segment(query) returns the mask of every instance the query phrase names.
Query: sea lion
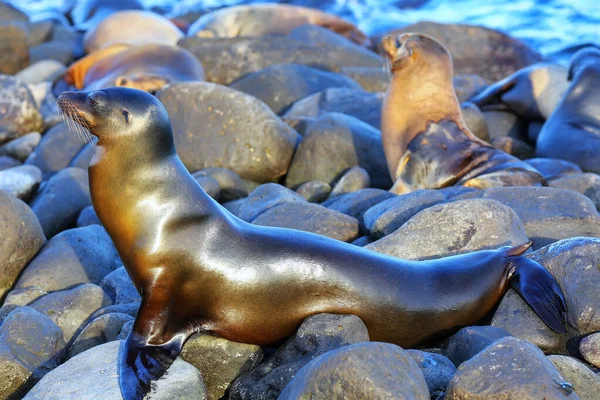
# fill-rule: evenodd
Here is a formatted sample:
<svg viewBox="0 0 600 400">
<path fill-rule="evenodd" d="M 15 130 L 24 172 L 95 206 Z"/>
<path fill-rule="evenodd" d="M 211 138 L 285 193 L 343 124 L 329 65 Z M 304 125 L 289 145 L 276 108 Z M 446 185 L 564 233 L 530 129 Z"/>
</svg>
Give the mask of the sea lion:
<svg viewBox="0 0 600 400">
<path fill-rule="evenodd" d="M 142 296 L 142 302 L 132 330 L 121 349 L 119 363 L 120 385 L 124 399 L 140 399 L 149 389 L 151 381 L 161 377 L 177 356 L 187 339 L 195 332 L 204 332 L 235 341 L 262 345 L 278 343 L 289 337 L 305 318 L 316 313 L 356 314 L 364 321 L 373 340 L 392 342 L 404 347 L 411 347 L 448 334 L 463 326 L 477 322 L 495 306 L 509 286 L 518 292 L 548 326 L 558 332 L 565 332 L 565 301 L 557 282 L 540 264 L 520 256 L 531 244 L 472 253 L 430 261 L 406 261 L 311 233 L 249 224 L 232 215 L 206 194 L 186 169 L 176 153 L 168 114 L 158 99 L 147 93 L 129 88 L 110 88 L 91 92 L 65 92 L 58 97 L 58 104 L 69 119 L 77 123 L 79 133 L 98 137 L 96 150 L 89 167 L 91 197 L 97 215 L 111 237 L 132 281 Z"/>
<path fill-rule="evenodd" d="M 84 48 L 88 54 L 103 48 L 108 47 L 114 44 L 128 44 L 136 46 L 151 44 L 155 44 L 176 46 L 178 41 L 184 36 L 183 32 L 173 23 L 168 19 L 150 11 L 138 10 L 127 10 L 113 13 L 105 18 L 95 26 L 88 30 L 84 36 Z"/>
<path fill-rule="evenodd" d="M 188 36 L 228 38 L 237 37 L 253 37 L 271 34 L 287 34 L 296 27 L 307 24 L 318 25 L 342 35 L 356 43 L 367 46 L 370 42 L 369 38 L 355 25 L 336 16 L 311 8 L 286 4 L 276 4 L 267 3 L 263 4 L 253 4 L 228 7 L 211 12 L 202 16 L 191 25 L 188 31 Z"/>
<path fill-rule="evenodd" d="M 77 89 L 93 90 L 113 86 L 130 87 L 150 92 L 154 92 L 170 83 L 189 81 L 197 81 L 204 80 L 204 71 L 199 61 L 188 51 L 178 46 L 152 45 L 133 46 L 126 44 L 115 44 L 106 48 L 101 49 L 83 58 L 70 66 L 63 78 L 66 83 L 72 85 Z"/>
<path fill-rule="evenodd" d="M 600 49 L 595 47 L 588 47 L 577 52 L 571 61 L 568 73 L 570 84 L 563 98 L 555 110 L 543 126 L 537 139 L 536 152 L 536 157 L 557 158 L 570 161 L 578 165 L 585 171 L 600 174 L 600 91 Z"/>
<path fill-rule="evenodd" d="M 498 82 L 493 84 L 468 100 L 480 107 L 496 103 L 501 103 L 505 105 L 516 114 L 531 120 L 546 120 L 556 107 L 568 87 L 567 74 L 567 68 L 560 65 L 547 63 L 539 63 L 524 68 Z"/>
<path fill-rule="evenodd" d="M 453 86 L 453 71 L 452 60 L 446 48 L 434 39 L 422 34 L 405 33 L 397 36 L 391 35 L 383 38 L 382 47 L 388 58 L 392 75 L 384 101 L 382 113 L 382 140 L 390 174 L 395 183 L 391 191 L 398 194 L 426 188 L 440 188 L 455 185 L 483 188 L 502 186 L 521 186 L 545 184 L 542 175 L 526 163 L 495 148 L 475 136 L 465 125 Z"/>
<path fill-rule="evenodd" d="M 78 0 L 71 11 L 70 15 L 74 25 L 78 30 L 85 31 L 91 28 L 108 16 L 117 11 L 126 10 L 143 10 L 144 8 L 142 4 L 137 0 Z"/>
</svg>

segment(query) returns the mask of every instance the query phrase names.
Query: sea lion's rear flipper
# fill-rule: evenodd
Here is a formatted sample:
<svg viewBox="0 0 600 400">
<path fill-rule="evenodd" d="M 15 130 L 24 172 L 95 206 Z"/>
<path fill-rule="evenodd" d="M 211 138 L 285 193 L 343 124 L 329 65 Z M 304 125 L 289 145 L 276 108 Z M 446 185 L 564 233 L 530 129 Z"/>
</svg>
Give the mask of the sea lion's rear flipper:
<svg viewBox="0 0 600 400">
<path fill-rule="evenodd" d="M 141 400 L 152 389 L 152 382 L 157 380 L 164 375 L 167 370 L 175 360 L 179 354 L 187 338 L 185 335 L 176 335 L 169 341 L 159 345 L 155 345 L 147 343 L 146 338 L 132 330 L 125 341 L 121 345 L 119 353 L 119 382 L 122 396 L 126 400 Z"/>
<path fill-rule="evenodd" d="M 472 103 L 480 107 L 487 105 L 499 103 L 501 102 L 501 99 L 504 94 L 515 86 L 516 81 L 511 75 L 503 80 L 489 86 L 479 93 L 468 99 L 467 101 Z"/>
<path fill-rule="evenodd" d="M 511 248 L 508 255 L 511 259 L 511 263 L 515 269 L 510 281 L 510 285 L 525 301 L 548 327 L 559 333 L 566 333 L 566 303 L 561 289 L 554 277 L 541 265 L 535 261 L 521 256 L 511 254 Z"/>
</svg>

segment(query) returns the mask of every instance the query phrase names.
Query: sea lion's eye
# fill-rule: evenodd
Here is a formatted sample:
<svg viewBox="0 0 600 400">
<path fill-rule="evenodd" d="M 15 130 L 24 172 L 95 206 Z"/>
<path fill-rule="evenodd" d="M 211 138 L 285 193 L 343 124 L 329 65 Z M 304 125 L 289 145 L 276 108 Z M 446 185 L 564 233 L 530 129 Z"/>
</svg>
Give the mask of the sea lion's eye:
<svg viewBox="0 0 600 400">
<path fill-rule="evenodd" d="M 94 107 L 99 103 L 91 97 L 87 98 L 89 99 L 89 104 L 93 107 Z"/>
<path fill-rule="evenodd" d="M 122 113 L 125 118 L 125 120 L 128 124 L 129 122 L 129 117 L 130 115 L 128 111 L 126 110 L 122 110 Z"/>
</svg>

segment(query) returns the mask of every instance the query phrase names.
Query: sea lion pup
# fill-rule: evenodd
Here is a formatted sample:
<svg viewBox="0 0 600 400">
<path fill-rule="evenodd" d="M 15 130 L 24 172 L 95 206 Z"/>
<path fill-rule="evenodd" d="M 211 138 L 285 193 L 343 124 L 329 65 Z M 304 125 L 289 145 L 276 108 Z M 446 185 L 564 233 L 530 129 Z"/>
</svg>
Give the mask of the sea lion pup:
<svg viewBox="0 0 600 400">
<path fill-rule="evenodd" d="M 191 25 L 188 31 L 188 36 L 227 38 L 240 37 L 253 37 L 271 34 L 287 34 L 296 27 L 307 24 L 318 25 L 342 35 L 356 43 L 367 46 L 371 43 L 369 38 L 355 25 L 336 16 L 314 9 L 306 7 L 284 4 L 261 3 L 259 4 L 241 5 L 223 8 L 209 13 L 202 16 Z"/>
<path fill-rule="evenodd" d="M 577 52 L 572 59 L 569 67 L 568 78 L 571 83 L 565 95 L 554 112 L 543 126 L 537 139 L 536 152 L 536 157 L 558 158 L 570 161 L 577 164 L 585 171 L 600 174 L 600 49 L 595 47 L 588 47 Z"/>
<path fill-rule="evenodd" d="M 389 60 L 392 76 L 383 105 L 382 118 L 382 140 L 390 174 L 395 183 L 391 191 L 400 194 L 424 188 L 440 188 L 455 185 L 483 188 L 502 186 L 524 186 L 545 184 L 542 175 L 529 165 L 477 138 L 465 125 L 453 86 L 453 71 L 452 60 L 446 48 L 434 39 L 422 34 L 407 33 L 399 35 L 389 35 L 382 39 L 382 47 Z"/>
<path fill-rule="evenodd" d="M 509 286 L 517 290 L 545 323 L 557 332 L 564 332 L 566 306 L 560 287 L 543 266 L 521 255 L 531 244 L 477 252 L 429 261 L 405 261 L 329 238 L 301 231 L 252 225 L 233 216 L 205 193 L 186 169 L 176 153 L 168 114 L 158 99 L 145 92 L 126 88 L 110 88 L 91 92 L 64 92 L 58 99 L 58 105 L 70 119 L 78 124 L 80 132 L 98 137 L 97 149 L 89 167 L 91 198 L 98 216 L 112 239 L 132 281 L 143 299 L 132 330 L 122 346 L 119 361 L 120 385 L 124 399 L 139 399 L 149 390 L 151 381 L 163 375 L 193 333 L 204 332 L 235 341 L 262 345 L 279 343 L 291 335 L 306 317 L 319 313 L 356 314 L 366 323 L 371 339 L 412 347 L 451 333 L 461 327 L 475 323 L 492 310 Z"/>
<path fill-rule="evenodd" d="M 568 86 L 567 75 L 567 68 L 557 64 L 541 63 L 528 66 L 517 71 L 506 78 L 489 86 L 468 100 L 480 107 L 492 104 L 501 103 L 505 105 L 516 114 L 531 120 L 546 120 L 554 110 L 564 94 Z"/>
<path fill-rule="evenodd" d="M 174 24 L 168 19 L 153 12 L 140 10 L 128 10 L 124 11 L 116 12 L 105 18 L 99 23 L 86 32 L 84 36 L 84 48 L 88 54 L 100 49 L 116 44 L 128 44 L 136 46 L 151 44 L 176 46 L 178 41 L 184 36 L 183 32 Z"/>
<path fill-rule="evenodd" d="M 204 81 L 204 71 L 200 62 L 187 50 L 177 46 L 153 45 L 132 46 L 127 44 L 116 44 L 105 48 L 101 49 L 85 57 L 71 65 L 63 77 L 64 81 L 78 89 L 84 89 L 91 90 L 115 86 L 135 88 L 153 93 L 170 83 L 189 81 Z"/>
</svg>

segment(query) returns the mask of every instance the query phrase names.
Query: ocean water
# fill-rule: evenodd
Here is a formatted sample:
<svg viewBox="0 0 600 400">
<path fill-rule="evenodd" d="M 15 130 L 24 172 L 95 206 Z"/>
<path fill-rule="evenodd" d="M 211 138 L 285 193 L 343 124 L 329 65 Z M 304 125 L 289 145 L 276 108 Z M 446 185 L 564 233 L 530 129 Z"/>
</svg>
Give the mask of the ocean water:
<svg viewBox="0 0 600 400">
<path fill-rule="evenodd" d="M 500 30 L 510 34 L 524 41 L 543 54 L 547 55 L 569 46 L 586 43 L 600 43 L 600 0 L 404 0 L 286 0 L 281 3 L 310 6 L 339 15 L 355 23 L 368 34 L 378 34 L 416 22 L 426 20 L 447 23 L 461 23 L 481 25 Z M 159 7 L 172 15 L 192 11 L 216 8 L 228 5 L 251 3 L 259 1 L 229 0 L 141 0 L 147 7 Z M 12 0 L 13 4 L 31 14 L 51 9 L 66 9 L 74 0 Z M 263 0 L 259 2 L 278 2 Z"/>
</svg>

